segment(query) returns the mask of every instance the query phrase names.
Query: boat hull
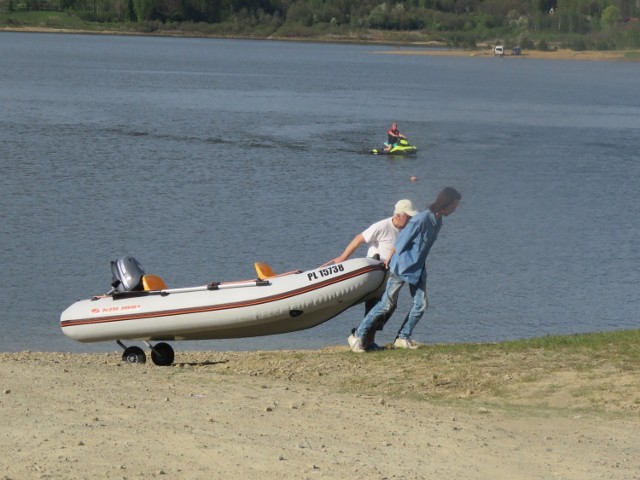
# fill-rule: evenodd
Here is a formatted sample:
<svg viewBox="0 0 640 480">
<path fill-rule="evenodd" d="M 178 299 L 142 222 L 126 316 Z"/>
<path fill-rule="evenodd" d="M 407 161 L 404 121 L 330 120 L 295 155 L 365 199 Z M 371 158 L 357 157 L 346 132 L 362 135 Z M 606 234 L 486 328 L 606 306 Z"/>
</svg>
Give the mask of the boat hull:
<svg viewBox="0 0 640 480">
<path fill-rule="evenodd" d="M 311 270 L 272 278 L 262 281 L 229 282 L 189 288 L 170 289 L 147 292 L 128 292 L 78 301 L 66 309 L 61 316 L 60 324 L 64 335 L 81 342 L 95 342 L 113 340 L 143 340 L 150 341 L 224 339 L 271 335 L 307 329 L 327 321 L 354 305 L 381 293 L 386 279 L 385 266 L 375 259 L 361 258 Z"/>
</svg>

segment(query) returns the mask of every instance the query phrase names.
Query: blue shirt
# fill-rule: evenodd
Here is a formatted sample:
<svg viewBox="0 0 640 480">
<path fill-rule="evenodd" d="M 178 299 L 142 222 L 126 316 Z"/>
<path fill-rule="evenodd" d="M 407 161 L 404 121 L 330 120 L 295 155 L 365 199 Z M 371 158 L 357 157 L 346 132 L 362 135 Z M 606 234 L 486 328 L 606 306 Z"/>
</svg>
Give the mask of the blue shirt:
<svg viewBox="0 0 640 480">
<path fill-rule="evenodd" d="M 412 285 L 419 284 L 420 278 L 425 270 L 427 256 L 436 239 L 442 225 L 442 219 L 438 219 L 430 210 L 426 209 L 412 217 L 405 227 L 400 233 L 394 245 L 396 250 L 390 262 L 390 271 Z"/>
</svg>

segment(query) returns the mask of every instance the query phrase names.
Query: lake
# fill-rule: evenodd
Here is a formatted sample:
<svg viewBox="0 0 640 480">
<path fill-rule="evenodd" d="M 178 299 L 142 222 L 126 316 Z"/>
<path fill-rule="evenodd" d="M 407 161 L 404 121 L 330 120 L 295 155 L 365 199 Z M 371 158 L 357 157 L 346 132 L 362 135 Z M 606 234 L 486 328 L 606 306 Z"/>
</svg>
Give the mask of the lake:
<svg viewBox="0 0 640 480">
<path fill-rule="evenodd" d="M 489 342 L 546 335 L 638 328 L 640 269 L 640 97 L 637 93 L 638 63 L 555 61 L 513 58 L 392 55 L 396 47 L 236 40 L 18 33 L 0 32 L 1 164 L 0 191 L 1 351 L 115 351 L 115 343 L 80 344 L 66 338 L 59 329 L 59 314 L 72 302 L 110 289 L 110 261 L 124 255 L 136 256 L 147 272 L 161 275 L 170 287 L 254 278 L 253 262 L 266 261 L 277 271 L 314 268 L 337 256 L 354 236 L 375 221 L 391 215 L 396 200 L 410 198 L 423 209 L 443 186 L 452 185 L 464 195 L 459 209 L 446 221 L 429 258 L 429 310 L 413 333 L 416 340 L 427 343 Z M 321 326 L 301 332 L 262 338 L 173 343 L 176 350 L 306 349 L 342 344 L 363 315 L 358 305 Z M 393 120 L 419 149 L 415 157 L 391 158 L 368 153 L 381 145 Z M 398 311 L 377 340 L 391 342 L 410 304 L 404 291 Z"/>
</svg>

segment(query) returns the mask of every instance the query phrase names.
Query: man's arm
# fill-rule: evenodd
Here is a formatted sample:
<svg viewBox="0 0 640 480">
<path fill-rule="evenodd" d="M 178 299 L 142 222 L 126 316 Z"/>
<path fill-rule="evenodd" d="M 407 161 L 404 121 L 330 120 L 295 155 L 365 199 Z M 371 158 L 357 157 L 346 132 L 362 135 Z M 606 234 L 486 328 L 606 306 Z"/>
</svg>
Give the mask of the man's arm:
<svg viewBox="0 0 640 480">
<path fill-rule="evenodd" d="M 348 259 L 357 249 L 362 243 L 365 243 L 365 240 L 362 234 L 358 234 L 348 245 L 340 256 L 333 259 L 333 263 L 339 263 L 344 261 Z"/>
</svg>

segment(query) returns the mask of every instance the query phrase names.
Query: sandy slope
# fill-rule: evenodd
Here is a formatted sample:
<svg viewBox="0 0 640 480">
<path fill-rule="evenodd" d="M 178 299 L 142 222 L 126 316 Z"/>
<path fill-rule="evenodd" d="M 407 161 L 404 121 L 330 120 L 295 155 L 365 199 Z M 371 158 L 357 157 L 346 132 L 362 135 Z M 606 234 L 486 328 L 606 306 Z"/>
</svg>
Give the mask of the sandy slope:
<svg viewBox="0 0 640 480">
<path fill-rule="evenodd" d="M 419 378 L 437 376 L 429 370 L 409 374 L 401 394 L 385 395 L 385 385 L 415 357 L 415 352 L 381 352 L 389 357 L 375 366 L 370 355 L 354 355 L 345 351 L 316 352 L 178 353 L 175 367 L 120 364 L 119 355 L 36 353 L 0 354 L 0 415 L 3 428 L 0 437 L 0 474 L 2 479 L 131 479 L 164 478 L 206 479 L 227 478 L 310 479 L 320 478 L 419 479 L 640 479 L 640 421 L 637 408 L 597 408 L 578 411 L 558 399 L 552 409 L 525 402 L 522 408 L 513 393 L 501 402 L 482 394 L 460 401 L 446 400 L 435 402 L 412 398 Z M 369 380 L 380 384 L 379 391 L 354 388 L 367 373 L 367 365 L 371 365 Z M 634 387 L 623 394 L 638 402 L 639 382 L 628 377 L 619 380 Z M 557 391 L 575 386 L 575 376 L 566 375 L 567 385 L 556 384 Z M 521 400 L 532 394 L 523 390 Z"/>
</svg>

